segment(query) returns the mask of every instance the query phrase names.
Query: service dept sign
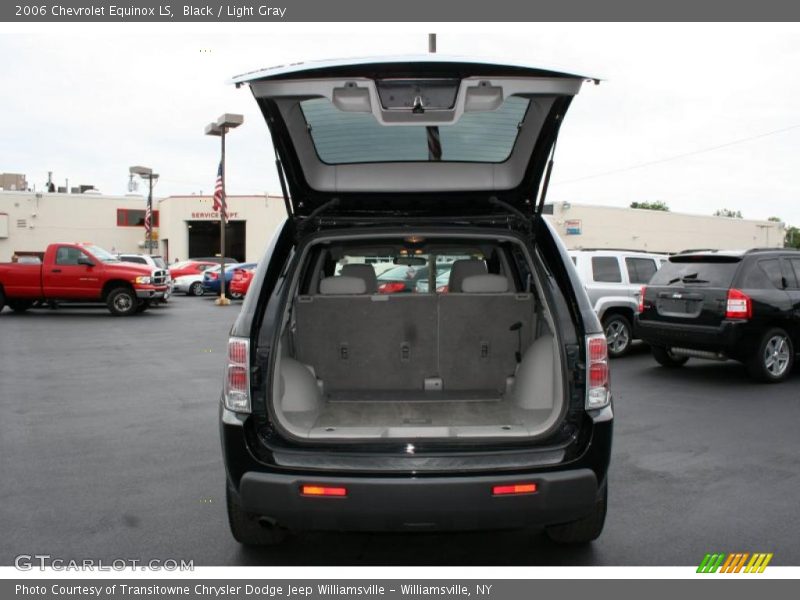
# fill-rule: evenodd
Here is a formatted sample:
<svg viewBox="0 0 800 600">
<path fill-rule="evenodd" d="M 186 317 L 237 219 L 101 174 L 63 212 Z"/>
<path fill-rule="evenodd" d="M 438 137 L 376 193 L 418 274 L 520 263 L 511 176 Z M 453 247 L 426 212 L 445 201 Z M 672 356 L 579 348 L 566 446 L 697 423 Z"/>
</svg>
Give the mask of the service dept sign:
<svg viewBox="0 0 800 600">
<path fill-rule="evenodd" d="M 220 216 L 219 212 L 211 211 L 193 211 L 191 214 L 191 220 L 219 220 Z M 228 220 L 232 220 L 238 218 L 239 216 L 238 212 L 228 212 Z"/>
</svg>

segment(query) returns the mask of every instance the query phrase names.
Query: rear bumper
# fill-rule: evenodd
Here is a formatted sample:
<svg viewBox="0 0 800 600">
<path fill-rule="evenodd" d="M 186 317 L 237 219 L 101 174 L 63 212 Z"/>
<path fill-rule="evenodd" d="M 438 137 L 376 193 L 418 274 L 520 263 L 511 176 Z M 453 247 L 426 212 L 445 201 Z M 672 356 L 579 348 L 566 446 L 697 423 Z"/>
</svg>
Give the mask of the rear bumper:
<svg viewBox="0 0 800 600">
<path fill-rule="evenodd" d="M 277 452 L 259 446 L 258 459 L 250 444 L 262 444 L 251 429 L 251 418 L 229 412 L 220 405 L 220 431 L 223 456 L 228 481 L 248 512 L 275 519 L 284 525 L 299 530 L 407 531 L 414 530 L 486 530 L 548 525 L 572 521 L 588 514 L 606 480 L 610 456 L 613 427 L 613 413 L 611 406 L 590 418 L 584 425 L 587 438 L 581 454 L 564 463 L 541 466 L 523 463 L 515 451 L 506 456 L 506 464 L 500 465 L 501 453 L 489 453 L 495 463 L 490 469 L 469 456 L 460 455 L 461 466 L 447 471 L 398 470 L 389 464 L 404 457 L 390 456 L 385 469 L 379 468 L 380 454 L 319 450 L 305 451 L 321 458 L 328 468 L 295 458 L 292 465 L 275 463 Z M 347 498 L 302 497 L 299 490 L 302 484 L 322 484 L 347 487 Z M 537 483 L 536 494 L 496 497 L 492 495 L 492 487 L 505 483 Z M 352 460 L 357 455 L 373 458 L 371 466 L 345 467 L 337 458 Z"/>
<path fill-rule="evenodd" d="M 732 357 L 741 354 L 743 342 L 748 338 L 748 321 L 724 321 L 718 326 L 704 326 L 693 324 L 672 323 L 659 321 L 643 320 L 637 315 L 635 319 L 634 332 L 638 338 L 652 345 L 663 347 L 683 347 L 695 350 L 714 352 L 719 352 Z"/>
<path fill-rule="evenodd" d="M 403 478 L 310 477 L 271 473 L 249 472 L 244 474 L 240 483 L 240 501 L 247 512 L 270 517 L 290 529 L 313 530 L 384 531 L 498 529 L 562 523 L 578 519 L 590 513 L 598 494 L 598 483 L 594 472 L 588 468 L 569 471 L 498 476 Z M 346 487 L 347 497 L 306 497 L 299 494 L 303 484 L 315 484 Z M 534 482 L 538 486 L 535 493 L 510 496 L 492 496 L 493 485 Z"/>
</svg>

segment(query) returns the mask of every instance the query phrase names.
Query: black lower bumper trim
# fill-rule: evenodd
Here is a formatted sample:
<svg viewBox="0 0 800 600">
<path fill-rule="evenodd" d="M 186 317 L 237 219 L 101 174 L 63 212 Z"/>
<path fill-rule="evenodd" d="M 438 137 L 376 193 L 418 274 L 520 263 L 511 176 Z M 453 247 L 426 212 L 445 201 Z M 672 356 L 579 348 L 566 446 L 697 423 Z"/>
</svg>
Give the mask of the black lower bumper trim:
<svg viewBox="0 0 800 600">
<path fill-rule="evenodd" d="M 588 468 L 567 471 L 508 476 L 388 478 L 316 477 L 257 472 L 247 472 L 241 477 L 239 493 L 243 508 L 250 513 L 275 519 L 281 525 L 298 530 L 346 530 L 369 531 L 448 530 L 500 529 L 553 524 L 571 521 L 589 514 L 598 495 L 598 483 L 594 472 Z M 304 497 L 299 491 L 304 484 L 346 487 L 347 497 Z M 493 486 L 506 484 L 536 483 L 537 491 L 531 494 L 499 496 L 492 495 Z"/>
</svg>

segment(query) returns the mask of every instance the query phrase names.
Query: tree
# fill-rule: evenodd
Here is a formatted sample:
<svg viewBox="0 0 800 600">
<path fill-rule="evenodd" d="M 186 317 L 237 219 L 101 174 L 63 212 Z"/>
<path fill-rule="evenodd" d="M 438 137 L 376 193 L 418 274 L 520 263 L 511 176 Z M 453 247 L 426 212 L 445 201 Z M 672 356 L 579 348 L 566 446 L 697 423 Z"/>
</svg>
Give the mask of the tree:
<svg viewBox="0 0 800 600">
<path fill-rule="evenodd" d="M 767 219 L 767 220 L 771 222 L 776 222 L 780 223 L 784 221 L 779 217 L 776 216 L 772 216 Z"/>
<path fill-rule="evenodd" d="M 637 202 L 635 201 L 630 204 L 630 208 L 634 208 L 652 210 L 669 212 L 670 210 L 668 206 L 662 201 L 649 201 Z"/>
<path fill-rule="evenodd" d="M 723 217 L 733 218 L 737 218 L 742 219 L 743 217 L 741 211 L 734 211 L 730 209 L 725 208 L 715 211 L 714 216 Z"/>
<path fill-rule="evenodd" d="M 784 242 L 784 247 L 789 248 L 800 248 L 800 231 L 797 227 L 791 226 L 787 226 L 786 231 Z"/>
</svg>

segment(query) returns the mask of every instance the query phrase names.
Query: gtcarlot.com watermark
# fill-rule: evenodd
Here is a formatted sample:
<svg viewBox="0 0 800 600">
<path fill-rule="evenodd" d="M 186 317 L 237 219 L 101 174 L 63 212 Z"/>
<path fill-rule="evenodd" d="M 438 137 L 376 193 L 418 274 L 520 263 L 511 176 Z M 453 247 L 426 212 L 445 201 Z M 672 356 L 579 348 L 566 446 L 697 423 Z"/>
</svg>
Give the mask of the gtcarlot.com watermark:
<svg viewBox="0 0 800 600">
<path fill-rule="evenodd" d="M 115 571 L 136 570 L 190 571 L 194 570 L 193 560 L 175 559 L 153 559 L 147 560 L 120 558 L 109 560 L 90 558 L 77 560 L 73 559 L 63 559 L 45 554 L 22 554 L 15 557 L 14 565 L 16 569 L 23 571 L 39 570 L 70 571 Z"/>
</svg>

